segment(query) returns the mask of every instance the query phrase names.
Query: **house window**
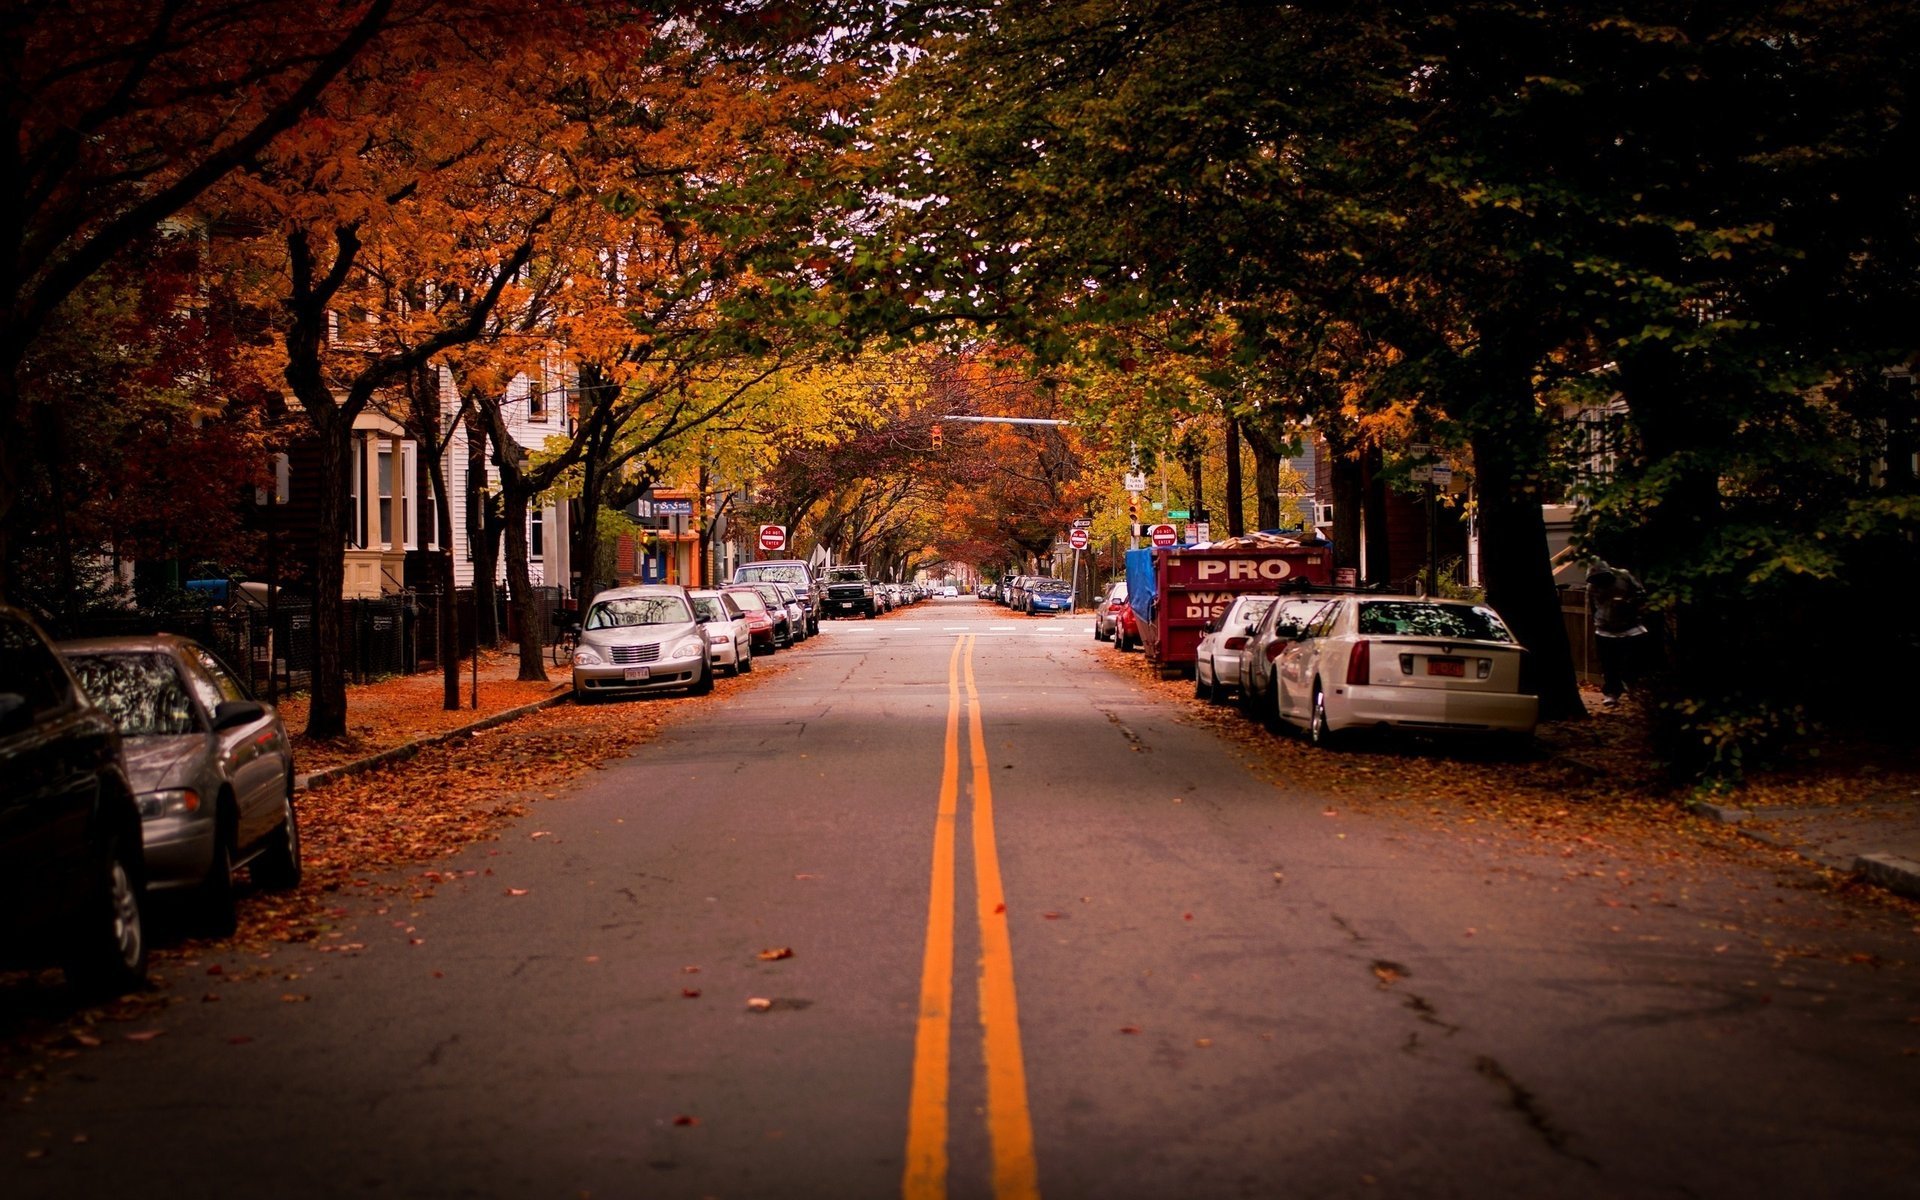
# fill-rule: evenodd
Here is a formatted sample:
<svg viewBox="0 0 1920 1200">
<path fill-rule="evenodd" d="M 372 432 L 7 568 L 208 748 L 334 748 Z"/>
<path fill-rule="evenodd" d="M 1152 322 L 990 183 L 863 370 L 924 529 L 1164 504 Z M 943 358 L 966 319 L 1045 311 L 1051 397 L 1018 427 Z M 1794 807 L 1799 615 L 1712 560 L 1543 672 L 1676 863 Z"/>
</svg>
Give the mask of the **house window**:
<svg viewBox="0 0 1920 1200">
<path fill-rule="evenodd" d="M 378 494 L 379 500 L 377 541 L 383 545 L 391 540 L 394 527 L 394 499 L 392 493 L 392 453 L 390 449 L 381 449 L 378 453 Z"/>
<path fill-rule="evenodd" d="M 365 510 L 361 499 L 365 494 L 365 461 L 364 448 L 359 438 L 350 441 L 348 482 L 349 502 L 343 535 L 350 548 L 364 548 L 367 542 L 365 524 Z"/>
<path fill-rule="evenodd" d="M 529 380 L 528 409 L 528 421 L 544 423 L 548 421 L 548 399 L 545 392 L 544 379 L 538 375 Z"/>
<path fill-rule="evenodd" d="M 530 513 L 530 556 L 532 560 L 543 560 L 545 547 L 544 526 L 544 510 L 535 509 Z"/>
</svg>

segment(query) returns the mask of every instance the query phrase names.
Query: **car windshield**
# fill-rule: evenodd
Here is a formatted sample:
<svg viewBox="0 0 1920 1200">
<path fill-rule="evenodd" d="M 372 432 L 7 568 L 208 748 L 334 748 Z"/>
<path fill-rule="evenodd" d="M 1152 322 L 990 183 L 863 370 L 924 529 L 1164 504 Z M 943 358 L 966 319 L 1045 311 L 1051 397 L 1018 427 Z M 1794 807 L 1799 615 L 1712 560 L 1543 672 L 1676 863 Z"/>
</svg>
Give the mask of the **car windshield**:
<svg viewBox="0 0 1920 1200">
<path fill-rule="evenodd" d="M 1042 580 L 1035 583 L 1030 590 L 1044 593 L 1065 595 L 1069 590 L 1068 584 L 1063 581 L 1047 580 Z"/>
<path fill-rule="evenodd" d="M 729 593 L 737 605 L 745 611 L 754 612 L 760 612 L 765 611 L 766 605 L 762 597 L 755 591 L 744 589 Z"/>
<path fill-rule="evenodd" d="M 844 583 L 865 582 L 864 570 L 849 568 L 829 569 L 827 576 L 828 582 Z"/>
<path fill-rule="evenodd" d="M 1516 640 L 1496 613 L 1485 607 L 1412 601 L 1367 601 L 1360 605 L 1358 628 L 1362 635 L 1406 636 L 1512 643 Z"/>
<path fill-rule="evenodd" d="M 664 595 L 610 599 L 596 602 L 590 609 L 584 623 L 586 630 L 684 623 L 692 620 L 686 601 L 678 596 Z"/>
<path fill-rule="evenodd" d="M 177 665 L 170 656 L 159 653 L 75 655 L 70 660 L 85 692 L 113 719 L 124 737 L 188 735 L 199 731 L 200 723 Z"/>
<path fill-rule="evenodd" d="M 736 577 L 744 581 L 757 582 L 767 581 L 785 583 L 797 586 L 804 586 L 806 579 L 805 568 L 798 565 L 748 565 L 736 569 Z"/>
<path fill-rule="evenodd" d="M 698 596 L 693 598 L 694 609 L 698 619 L 702 621 L 723 621 L 731 619 L 732 615 L 727 612 L 721 599 L 716 596 Z"/>
</svg>

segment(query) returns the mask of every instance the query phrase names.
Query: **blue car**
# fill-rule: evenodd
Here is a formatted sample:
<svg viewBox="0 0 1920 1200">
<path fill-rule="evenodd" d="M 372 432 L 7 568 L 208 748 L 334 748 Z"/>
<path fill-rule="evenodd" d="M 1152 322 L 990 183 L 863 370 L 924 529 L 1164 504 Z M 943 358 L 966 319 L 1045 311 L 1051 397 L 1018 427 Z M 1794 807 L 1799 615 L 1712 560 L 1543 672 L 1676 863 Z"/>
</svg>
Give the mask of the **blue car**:
<svg viewBox="0 0 1920 1200">
<path fill-rule="evenodd" d="M 1040 582 L 1026 590 L 1026 613 L 1033 614 L 1048 612 L 1067 612 L 1071 610 L 1073 600 L 1070 588 L 1064 583 Z"/>
</svg>

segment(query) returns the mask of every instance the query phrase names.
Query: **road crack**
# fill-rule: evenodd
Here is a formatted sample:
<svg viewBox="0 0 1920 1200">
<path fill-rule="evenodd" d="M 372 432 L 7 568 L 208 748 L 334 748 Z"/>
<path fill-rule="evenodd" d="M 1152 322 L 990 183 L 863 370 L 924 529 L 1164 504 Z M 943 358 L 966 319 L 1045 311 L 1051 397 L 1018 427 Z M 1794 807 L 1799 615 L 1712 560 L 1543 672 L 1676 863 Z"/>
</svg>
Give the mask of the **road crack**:
<svg viewBox="0 0 1920 1200">
<path fill-rule="evenodd" d="M 1570 1136 L 1555 1124 L 1537 1097 L 1512 1077 L 1498 1061 L 1489 1056 L 1481 1056 L 1475 1063 L 1476 1071 L 1505 1091 L 1509 1106 L 1519 1113 L 1525 1122 L 1556 1154 L 1597 1169 L 1600 1165 L 1592 1159 L 1573 1151 L 1570 1147 Z"/>
<path fill-rule="evenodd" d="M 1102 708 L 1101 711 L 1129 743 L 1134 752 L 1139 753 L 1150 752 L 1150 747 L 1146 745 L 1139 735 L 1128 726 L 1115 712 Z"/>
</svg>

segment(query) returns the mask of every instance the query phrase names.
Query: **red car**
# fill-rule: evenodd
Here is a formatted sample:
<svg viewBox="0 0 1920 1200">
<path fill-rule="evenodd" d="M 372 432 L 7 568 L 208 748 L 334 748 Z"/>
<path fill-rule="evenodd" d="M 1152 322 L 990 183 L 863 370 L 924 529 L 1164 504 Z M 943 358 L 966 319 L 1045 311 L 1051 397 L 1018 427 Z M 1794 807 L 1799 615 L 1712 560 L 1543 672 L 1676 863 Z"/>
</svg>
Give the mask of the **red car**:
<svg viewBox="0 0 1920 1200">
<path fill-rule="evenodd" d="M 777 622 L 758 589 L 750 585 L 740 585 L 721 588 L 742 611 L 750 632 L 754 653 L 773 653 L 780 644 L 776 639 Z"/>
<path fill-rule="evenodd" d="M 1123 579 L 1110 585 L 1105 595 L 1096 607 L 1095 614 L 1094 636 L 1096 640 L 1111 641 L 1121 650 L 1128 650 L 1140 644 L 1137 617 L 1127 602 L 1127 584 Z"/>
</svg>

